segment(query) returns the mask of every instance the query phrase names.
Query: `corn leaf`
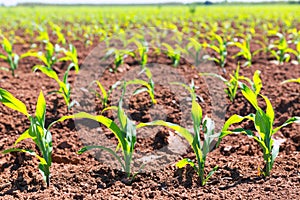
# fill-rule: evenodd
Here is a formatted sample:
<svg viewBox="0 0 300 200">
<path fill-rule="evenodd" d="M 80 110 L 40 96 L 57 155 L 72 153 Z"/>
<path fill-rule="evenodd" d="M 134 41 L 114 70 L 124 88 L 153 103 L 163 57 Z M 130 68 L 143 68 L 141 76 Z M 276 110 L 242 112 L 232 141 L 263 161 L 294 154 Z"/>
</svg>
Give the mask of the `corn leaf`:
<svg viewBox="0 0 300 200">
<path fill-rule="evenodd" d="M 46 103 L 42 90 L 39 95 L 36 107 L 36 112 L 35 114 L 38 121 L 41 127 L 44 127 L 45 118 L 46 110 Z"/>
<path fill-rule="evenodd" d="M 7 154 L 7 153 L 16 152 L 20 152 L 27 153 L 33 156 L 34 156 L 39 159 L 40 163 L 43 164 L 47 165 L 47 163 L 44 158 L 41 157 L 33 151 L 32 150 L 28 150 L 16 148 L 12 148 L 2 151 L 2 153 Z"/>
<path fill-rule="evenodd" d="M 1 102 L 6 106 L 12 109 L 22 113 L 28 117 L 30 116 L 25 105 L 19 100 L 15 98 L 12 94 L 5 90 L 1 88 L 0 89 L 0 102 Z"/>
</svg>

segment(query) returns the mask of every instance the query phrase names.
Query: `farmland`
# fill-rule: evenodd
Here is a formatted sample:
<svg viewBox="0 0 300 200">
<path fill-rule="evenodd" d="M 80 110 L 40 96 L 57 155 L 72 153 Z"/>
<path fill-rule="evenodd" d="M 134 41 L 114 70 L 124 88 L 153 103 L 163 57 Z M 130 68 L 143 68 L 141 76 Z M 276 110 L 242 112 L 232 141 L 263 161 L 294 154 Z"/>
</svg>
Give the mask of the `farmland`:
<svg viewBox="0 0 300 200">
<path fill-rule="evenodd" d="M 0 152 L 0 199 L 161 199 L 285 199 L 299 198 L 300 178 L 299 154 L 300 148 L 300 38 L 299 5 L 275 4 L 273 5 L 153 6 L 37 6 L 0 8 Z"/>
</svg>

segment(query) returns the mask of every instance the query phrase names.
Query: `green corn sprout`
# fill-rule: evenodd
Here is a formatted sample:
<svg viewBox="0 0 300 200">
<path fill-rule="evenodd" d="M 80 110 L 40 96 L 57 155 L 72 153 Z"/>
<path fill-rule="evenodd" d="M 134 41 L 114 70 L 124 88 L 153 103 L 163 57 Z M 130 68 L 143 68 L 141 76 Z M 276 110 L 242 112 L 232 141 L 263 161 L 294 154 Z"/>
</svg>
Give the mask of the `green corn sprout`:
<svg viewBox="0 0 300 200">
<path fill-rule="evenodd" d="M 208 57 L 209 60 L 212 60 L 219 64 L 220 66 L 223 70 L 225 73 L 225 67 L 227 55 L 227 45 L 232 44 L 228 42 L 227 42 L 220 36 L 214 33 L 212 33 L 212 37 L 209 39 L 212 41 L 216 40 L 217 41 L 217 45 L 212 44 L 208 44 L 208 46 L 207 47 L 212 49 L 213 50 L 218 54 L 218 58 L 212 57 Z"/>
<path fill-rule="evenodd" d="M 66 39 L 62 32 L 62 31 L 61 27 L 51 22 L 49 22 L 49 24 L 51 27 L 51 28 L 56 35 L 57 36 L 57 40 L 56 42 L 57 44 L 61 43 L 63 45 L 67 44 L 66 43 Z"/>
<path fill-rule="evenodd" d="M 240 65 L 238 65 L 236 70 L 232 76 L 230 73 L 230 80 L 225 79 L 223 76 L 213 73 L 200 73 L 200 75 L 208 76 L 212 76 L 217 78 L 224 82 L 227 88 L 224 89 L 225 92 L 228 96 L 230 100 L 230 101 L 234 101 L 234 100 L 236 96 L 238 87 L 238 83 L 240 79 L 243 79 L 243 77 L 239 75 Z"/>
<path fill-rule="evenodd" d="M 260 71 L 258 70 L 254 73 L 253 80 L 250 80 L 249 78 L 242 76 L 239 75 L 240 65 L 238 65 L 236 70 L 233 75 L 230 74 L 231 79 L 229 80 L 226 79 L 220 75 L 213 73 L 200 73 L 200 75 L 204 75 L 212 76 L 218 78 L 222 81 L 224 82 L 227 87 L 225 90 L 225 92 L 229 97 L 232 102 L 235 98 L 237 93 L 237 91 L 239 84 L 240 81 L 243 80 L 249 83 L 251 87 L 252 90 L 258 95 L 262 87 L 262 82 L 260 78 Z"/>
<path fill-rule="evenodd" d="M 15 98 L 12 94 L 5 90 L 0 88 L 0 100 L 4 105 L 25 115 L 30 121 L 30 127 L 24 133 L 19 136 L 14 145 L 16 145 L 23 140 L 28 139 L 32 139 L 37 146 L 42 156 L 38 153 L 32 150 L 29 150 L 17 148 L 11 148 L 4 151 L 2 153 L 18 152 L 22 152 L 27 153 L 38 158 L 40 162 L 38 166 L 39 170 L 41 173 L 48 187 L 50 183 L 50 169 L 52 161 L 51 157 L 52 153 L 52 137 L 48 127 L 48 129 L 45 128 L 46 103 L 42 91 L 40 92 L 37 103 L 36 107 L 36 111 L 34 116 L 29 114 L 25 105 L 19 100 Z"/>
<path fill-rule="evenodd" d="M 107 92 L 101 83 L 98 81 L 96 80 L 91 83 L 91 84 L 96 83 L 99 88 L 101 92 L 101 94 L 95 91 L 93 91 L 96 95 L 99 99 L 100 98 L 102 105 L 103 108 L 106 108 L 108 103 L 108 99 L 113 90 L 117 88 L 120 84 L 120 82 L 118 81 L 110 87 L 110 88 Z"/>
<path fill-rule="evenodd" d="M 189 43 L 187 44 L 187 48 L 186 46 L 188 52 L 190 52 L 192 48 L 195 52 L 195 55 L 191 55 L 193 56 L 195 61 L 195 65 L 198 66 L 200 64 L 200 60 L 199 59 L 200 53 L 202 49 L 202 44 L 198 42 L 195 38 L 189 38 Z"/>
<path fill-rule="evenodd" d="M 60 52 L 61 49 L 58 44 L 54 45 L 50 42 L 47 42 L 45 45 L 45 53 L 41 52 L 30 51 L 22 55 L 21 58 L 28 57 L 35 57 L 42 61 L 45 67 L 49 68 L 47 69 L 52 69 L 53 66 L 58 60 L 56 56 L 57 53 Z"/>
<path fill-rule="evenodd" d="M 192 108 L 191 113 L 193 121 L 194 135 L 187 129 L 176 124 L 159 120 L 147 123 L 141 123 L 136 127 L 141 128 L 139 127 L 158 125 L 167 127 L 174 130 L 188 141 L 192 148 L 196 156 L 197 162 L 197 166 L 193 161 L 189 159 L 184 159 L 176 163 L 177 167 L 182 168 L 187 165 L 191 165 L 194 168 L 198 175 L 202 186 L 206 184 L 208 180 L 214 173 L 217 170 L 218 166 L 216 166 L 210 171 L 206 177 L 204 171 L 205 167 L 205 163 L 207 155 L 210 151 L 211 145 L 213 144 L 214 138 L 218 138 L 219 134 L 214 134 L 214 124 L 213 120 L 207 117 L 202 120 L 202 110 L 201 106 L 197 103 L 196 96 L 193 84 L 190 87 L 181 83 L 174 83 L 180 85 L 181 85 L 187 89 L 191 93 L 192 99 Z M 201 126 L 204 133 L 204 141 L 202 142 L 200 138 Z"/>
<path fill-rule="evenodd" d="M 121 165 L 126 174 L 128 178 L 131 176 L 131 168 L 132 158 L 136 141 L 136 127 L 135 123 L 128 118 L 122 108 L 123 97 L 125 92 L 125 83 L 121 98 L 119 102 L 118 107 L 110 107 L 105 110 L 112 109 L 116 109 L 118 114 L 118 118 L 120 125 L 119 127 L 115 122 L 108 118 L 101 115 L 95 116 L 82 112 L 72 115 L 63 117 L 57 121 L 63 121 L 67 119 L 78 118 L 85 118 L 97 121 L 107 127 L 109 130 L 113 132 L 119 143 L 116 150 L 117 151 L 121 148 L 123 156 L 123 160 L 117 154 L 114 150 L 107 148 L 103 146 L 86 146 L 79 150 L 77 154 L 81 154 L 91 149 L 101 149 L 108 152 L 115 158 L 116 158 Z"/>
<path fill-rule="evenodd" d="M 261 40 L 255 40 L 253 41 L 262 47 L 253 52 L 253 55 L 255 55 L 261 52 L 265 53 L 266 54 L 270 52 L 272 50 L 270 49 L 274 47 L 270 45 L 269 44 L 269 39 L 267 34 L 262 34 L 261 36 Z"/>
<path fill-rule="evenodd" d="M 247 35 L 245 39 L 240 43 L 241 42 L 235 42 L 232 44 L 240 49 L 240 53 L 239 51 L 235 56 L 234 54 L 234 58 L 239 57 L 237 56 L 242 56 L 247 60 L 244 64 L 243 66 L 251 66 L 252 64 L 252 54 L 250 50 L 250 45 L 251 35 Z"/>
<path fill-rule="evenodd" d="M 36 26 L 38 26 L 39 36 L 37 37 L 37 41 L 42 41 L 44 43 L 48 43 L 50 41 L 48 32 L 47 30 L 36 24 Z"/>
<path fill-rule="evenodd" d="M 109 49 L 105 56 L 105 58 L 107 58 L 111 56 L 112 55 L 114 55 L 114 61 L 115 67 L 112 69 L 111 67 L 110 71 L 116 73 L 120 65 L 124 63 L 124 59 L 128 56 L 130 56 L 134 57 L 134 53 L 132 51 L 128 50 L 119 50 L 114 48 L 110 48 L 112 49 Z"/>
<path fill-rule="evenodd" d="M 65 55 L 65 56 L 59 59 L 59 61 L 71 61 L 70 65 L 73 65 L 77 74 L 79 72 L 79 68 L 78 59 L 77 51 L 74 45 L 70 44 L 69 45 L 69 50 L 63 49 L 62 50 Z"/>
<path fill-rule="evenodd" d="M 289 62 L 290 58 L 291 57 L 289 53 L 293 53 L 294 50 L 290 48 L 289 49 L 288 42 L 283 34 L 279 33 L 275 33 L 277 34 L 275 35 L 279 37 L 279 40 L 275 41 L 274 44 L 272 44 L 270 45 L 271 53 L 276 59 L 279 63 L 280 64 L 282 64 L 284 62 Z"/>
<path fill-rule="evenodd" d="M 153 104 L 156 104 L 157 102 L 155 98 L 154 89 L 154 82 L 152 78 L 152 74 L 150 70 L 150 69 L 145 67 L 143 71 L 140 73 L 145 73 L 148 78 L 148 82 L 145 81 L 140 79 L 136 79 L 127 81 L 126 85 L 135 84 L 142 85 L 143 87 L 136 90 L 135 90 L 133 94 L 136 95 L 143 92 L 147 92 L 149 95 Z"/>
<path fill-rule="evenodd" d="M 295 122 L 300 124 L 300 117 L 293 117 L 289 119 L 281 125 L 275 128 L 273 127 L 275 114 L 272 105 L 267 97 L 261 94 L 257 94 L 251 89 L 243 83 L 239 83 L 244 96 L 251 104 L 255 108 L 256 112 L 255 114 L 252 113 L 246 116 L 242 116 L 236 115 L 231 116 L 225 123 L 221 133 L 220 138 L 221 139 L 226 136 L 230 134 L 237 133 L 241 133 L 245 134 L 259 143 L 263 151 L 263 157 L 266 163 L 264 170 L 262 173 L 265 176 L 269 176 L 275 160 L 279 152 L 279 147 L 282 141 L 275 139 L 273 136 L 277 131 L 283 127 Z M 239 123 L 245 119 L 253 121 L 254 123 L 257 134 L 250 130 L 246 130 L 242 128 L 238 128 L 231 131 L 227 129 L 233 124 Z M 258 105 L 258 101 L 257 99 L 258 95 L 264 99 L 266 103 L 266 112 Z M 220 143 L 219 139 L 218 145 Z"/>
<path fill-rule="evenodd" d="M 12 72 L 12 76 L 15 76 L 15 70 L 16 70 L 18 66 L 19 58 L 18 54 L 14 53 L 13 52 L 13 44 L 9 42 L 9 41 L 6 37 L 2 36 L 2 47 L 3 49 L 6 53 L 6 55 L 0 53 L 0 59 L 2 59 L 9 64 L 10 68 L 0 67 L 1 70 L 9 71 L 10 70 Z"/>
<path fill-rule="evenodd" d="M 136 45 L 138 49 L 137 50 L 140 57 L 140 62 L 142 69 L 144 69 L 146 65 L 148 60 L 148 54 L 147 56 L 148 49 L 149 51 L 148 45 L 146 41 L 140 42 L 142 41 L 135 40 L 134 42 Z"/>
<path fill-rule="evenodd" d="M 186 52 L 185 50 L 178 45 L 176 45 L 176 49 L 173 48 L 173 47 L 166 43 L 162 43 L 162 47 L 163 45 L 167 50 L 165 52 L 169 58 L 171 58 L 173 66 L 176 67 L 179 65 L 181 56 L 182 53 Z"/>
<path fill-rule="evenodd" d="M 51 93 L 57 93 L 63 96 L 64 99 L 68 109 L 68 112 L 75 104 L 79 104 L 75 100 L 71 101 L 71 87 L 68 81 L 68 78 L 69 72 L 73 66 L 74 65 L 70 65 L 66 71 L 63 78 L 63 81 L 60 80 L 56 72 L 52 69 L 42 65 L 36 65 L 33 69 L 34 71 L 39 70 L 44 74 L 53 79 L 57 82 L 59 86 L 59 90 L 50 92 Z"/>
</svg>

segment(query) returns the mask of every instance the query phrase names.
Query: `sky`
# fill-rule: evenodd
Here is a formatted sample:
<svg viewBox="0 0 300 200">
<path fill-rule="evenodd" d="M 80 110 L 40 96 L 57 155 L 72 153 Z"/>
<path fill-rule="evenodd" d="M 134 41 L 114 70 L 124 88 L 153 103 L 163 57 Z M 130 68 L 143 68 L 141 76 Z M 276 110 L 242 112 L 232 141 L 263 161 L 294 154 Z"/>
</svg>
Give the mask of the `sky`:
<svg viewBox="0 0 300 200">
<path fill-rule="evenodd" d="M 0 4 L 3 4 L 8 6 L 11 5 L 15 5 L 19 2 L 32 2 L 49 3 L 53 3 L 60 4 L 58 3 L 65 4 L 78 4 L 82 3 L 95 4 L 100 4 L 98 3 L 105 4 L 113 4 L 132 3 L 144 3 L 148 4 L 149 3 L 176 2 L 188 3 L 195 2 L 195 0 L 0 0 Z M 242 1 L 247 2 L 246 0 L 227 0 L 230 2 L 238 1 Z M 222 0 L 209 0 L 212 2 L 217 2 Z M 262 0 L 260 0 L 251 0 L 251 2 L 258 2 Z M 198 0 L 201 1 L 206 1 L 204 0 Z M 265 0 L 268 1 L 273 1 L 271 0 Z"/>
</svg>

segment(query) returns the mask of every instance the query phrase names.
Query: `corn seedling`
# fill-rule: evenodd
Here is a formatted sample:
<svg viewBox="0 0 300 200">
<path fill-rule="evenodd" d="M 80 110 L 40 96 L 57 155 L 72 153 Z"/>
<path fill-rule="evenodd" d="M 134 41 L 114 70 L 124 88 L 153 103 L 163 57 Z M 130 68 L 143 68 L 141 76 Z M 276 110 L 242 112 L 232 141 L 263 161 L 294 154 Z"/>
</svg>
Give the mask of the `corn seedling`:
<svg viewBox="0 0 300 200">
<path fill-rule="evenodd" d="M 70 65 L 73 65 L 77 74 L 79 72 L 79 68 L 78 59 L 77 51 L 74 45 L 70 44 L 69 43 L 69 48 L 68 50 L 64 49 L 62 49 L 62 50 L 65 55 L 65 56 L 59 59 L 59 61 L 71 61 Z"/>
<path fill-rule="evenodd" d="M 225 67 L 227 55 L 227 45 L 231 44 L 230 43 L 225 41 L 222 37 L 214 33 L 213 33 L 211 38 L 209 39 L 212 41 L 217 41 L 217 44 L 208 44 L 208 46 L 206 47 L 210 48 L 215 51 L 218 55 L 218 57 L 208 57 L 209 60 L 213 60 L 214 62 L 218 63 L 225 73 Z"/>
<path fill-rule="evenodd" d="M 120 84 L 120 82 L 118 81 L 110 87 L 110 89 L 106 91 L 102 84 L 98 81 L 96 80 L 91 83 L 91 84 L 96 83 L 100 90 L 101 94 L 94 90 L 93 92 L 95 93 L 98 98 L 100 98 L 102 105 L 103 108 L 107 108 L 108 100 L 109 97 L 113 90 L 117 88 Z"/>
<path fill-rule="evenodd" d="M 0 67 L 1 70 L 9 71 L 10 70 L 12 72 L 12 76 L 15 76 L 15 70 L 16 70 L 18 66 L 19 58 L 18 54 L 14 53 L 13 52 L 13 44 L 9 42 L 9 41 L 6 37 L 2 36 L 2 47 L 3 49 L 6 53 L 6 55 L 0 53 L 0 59 L 2 59 L 9 64 L 10 68 L 8 69 L 9 68 L 4 67 Z"/>
<path fill-rule="evenodd" d="M 126 82 L 126 85 L 135 84 L 144 86 L 141 88 L 137 88 L 139 89 L 135 90 L 133 94 L 136 95 L 143 92 L 147 92 L 149 95 L 153 104 L 156 104 L 157 102 L 155 98 L 154 89 L 154 82 L 152 78 L 152 74 L 150 70 L 150 69 L 145 67 L 142 71 L 141 73 L 145 73 L 148 79 L 148 82 L 143 80 L 139 79 L 130 80 Z"/>
<path fill-rule="evenodd" d="M 171 58 L 173 66 L 176 67 L 178 66 L 180 62 L 181 54 L 186 52 L 186 50 L 182 48 L 178 45 L 176 43 L 176 48 L 174 48 L 168 44 L 166 43 L 162 43 L 162 46 L 166 48 L 166 50 L 164 51 L 169 58 Z"/>
<path fill-rule="evenodd" d="M 271 48 L 271 53 L 276 59 L 279 63 L 280 64 L 282 64 L 284 62 L 289 62 L 290 58 L 291 57 L 289 53 L 292 53 L 294 50 L 290 48 L 289 49 L 288 42 L 283 34 L 279 33 L 276 33 L 276 36 L 280 38 L 272 44 L 271 45 L 270 50 Z"/>
<path fill-rule="evenodd" d="M 240 65 L 238 65 L 236 70 L 232 76 L 230 73 L 230 80 L 225 79 L 223 76 L 213 73 L 200 73 L 200 75 L 208 76 L 212 76 L 217 78 L 224 82 L 224 83 L 226 86 L 226 88 L 224 90 L 225 92 L 228 96 L 230 100 L 230 101 L 234 101 L 234 100 L 236 96 L 238 87 L 238 83 L 240 79 L 243 79 L 243 77 L 239 75 Z"/>
<path fill-rule="evenodd" d="M 4 105 L 25 115 L 30 121 L 30 127 L 24 133 L 19 136 L 14 145 L 16 145 L 20 142 L 26 139 L 31 139 L 37 146 L 41 154 L 41 156 L 36 152 L 32 150 L 29 150 L 17 148 L 11 148 L 4 151 L 1 153 L 20 152 L 27 153 L 31 155 L 36 157 L 40 161 L 38 167 L 48 187 L 50 183 L 50 169 L 52 161 L 51 157 L 52 153 L 52 137 L 48 127 L 46 130 L 45 124 L 46 104 L 42 91 L 40 92 L 37 103 L 36 107 L 36 111 L 34 116 L 29 114 L 25 105 L 19 100 L 15 98 L 12 94 L 5 90 L 0 88 L 0 100 Z"/>
<path fill-rule="evenodd" d="M 189 38 L 189 42 L 186 47 L 188 52 L 194 51 L 195 54 L 191 56 L 193 56 L 195 61 L 195 65 L 198 66 L 200 63 L 200 55 L 202 48 L 202 44 L 198 42 L 195 38 Z"/>
<path fill-rule="evenodd" d="M 138 49 L 137 50 L 138 53 L 140 58 L 140 64 L 143 70 L 145 68 L 148 60 L 148 54 L 147 56 L 148 49 L 149 51 L 148 45 L 146 41 L 141 41 L 143 42 L 136 40 L 134 42 L 136 45 Z"/>
<path fill-rule="evenodd" d="M 252 54 L 250 50 L 250 45 L 251 35 L 247 35 L 245 39 L 244 38 L 242 42 L 235 42 L 232 44 L 240 49 L 240 50 L 235 56 L 234 54 L 234 58 L 241 56 L 242 56 L 247 60 L 244 64 L 243 66 L 251 66 L 252 64 Z"/>
<path fill-rule="evenodd" d="M 106 59 L 112 55 L 114 55 L 114 66 L 115 64 L 114 68 L 110 68 L 110 71 L 116 73 L 120 65 L 124 63 L 124 59 L 128 56 L 130 56 L 134 57 L 134 53 L 132 51 L 128 50 L 119 50 L 114 48 L 110 48 L 112 49 L 109 49 L 105 56 Z"/>
<path fill-rule="evenodd" d="M 52 31 L 56 34 L 57 38 L 57 39 L 56 43 L 59 44 L 65 45 L 66 44 L 66 40 L 64 35 L 63 35 L 61 27 L 51 22 L 48 24 L 50 24 Z"/>
<path fill-rule="evenodd" d="M 50 42 L 47 42 L 45 45 L 45 54 L 44 52 L 40 52 L 30 51 L 22 55 L 21 58 L 28 57 L 35 57 L 42 61 L 45 67 L 49 68 L 47 69 L 52 69 L 53 66 L 58 60 L 56 56 L 57 53 L 60 52 L 61 49 L 58 44 L 54 45 Z"/>
<path fill-rule="evenodd" d="M 68 81 L 68 78 L 69 72 L 73 66 L 74 65 L 70 65 L 66 71 L 63 78 L 63 81 L 60 80 L 56 72 L 52 69 L 45 66 L 40 65 L 36 65 L 33 69 L 34 71 L 39 70 L 44 74 L 53 79 L 57 82 L 59 86 L 59 90 L 50 92 L 51 93 L 56 93 L 62 95 L 64 99 L 68 109 L 68 112 L 75 104 L 79 104 L 75 100 L 71 101 L 71 87 Z"/>
<path fill-rule="evenodd" d="M 279 152 L 279 147 L 282 142 L 281 140 L 276 140 L 273 136 L 279 129 L 292 123 L 300 123 L 300 117 L 293 117 L 289 119 L 281 125 L 275 128 L 273 127 L 275 114 L 272 105 L 267 97 L 263 95 L 259 94 L 266 102 L 266 112 L 258 105 L 257 94 L 251 89 L 243 83 L 240 83 L 241 90 L 243 95 L 251 104 L 255 108 L 256 112 L 255 114 L 252 113 L 247 116 L 243 116 L 235 115 L 231 116 L 225 123 L 221 133 L 220 138 L 221 139 L 226 136 L 233 133 L 241 133 L 245 134 L 259 143 L 263 151 L 263 157 L 265 161 L 265 167 L 262 173 L 265 176 L 269 176 L 275 160 Z M 239 123 L 245 119 L 253 121 L 254 123 L 257 134 L 250 130 L 246 130 L 242 128 L 238 128 L 231 131 L 227 129 L 233 124 Z"/>
<path fill-rule="evenodd" d="M 115 136 L 118 140 L 118 145 L 116 151 L 106 147 L 102 146 L 86 146 L 79 150 L 77 154 L 81 154 L 89 150 L 94 149 L 100 149 L 106 151 L 112 155 L 120 163 L 128 178 L 131 176 L 131 169 L 132 157 L 134 152 L 134 148 L 136 141 L 136 127 L 135 123 L 128 118 L 122 108 L 123 97 L 125 92 L 125 84 L 124 86 L 121 98 L 119 102 L 118 107 L 110 107 L 105 110 L 112 109 L 116 109 L 118 114 L 118 118 L 120 125 L 119 127 L 115 122 L 108 118 L 101 115 L 96 116 L 86 113 L 82 112 L 72 115 L 63 117 L 57 121 L 63 121 L 67 119 L 73 119 L 84 118 L 94 120 L 106 126 L 109 130 L 113 132 Z M 121 148 L 123 156 L 123 160 L 116 152 Z"/>
<path fill-rule="evenodd" d="M 202 186 L 206 184 L 208 180 L 214 173 L 217 170 L 218 166 L 216 166 L 211 170 L 205 178 L 204 170 L 205 168 L 205 163 L 207 155 L 210 151 L 211 145 L 213 144 L 214 138 L 218 138 L 219 134 L 214 134 L 214 124 L 213 120 L 208 117 L 202 118 L 202 110 L 201 106 L 197 103 L 197 99 L 194 88 L 193 83 L 190 87 L 181 83 L 174 83 L 180 85 L 181 85 L 187 89 L 191 93 L 192 99 L 192 108 L 191 113 L 193 121 L 194 135 L 187 129 L 176 124 L 159 120 L 147 123 L 141 123 L 136 127 L 141 128 L 139 127 L 158 125 L 167 127 L 174 130 L 180 135 L 186 139 L 191 146 L 196 156 L 197 164 L 195 164 L 192 160 L 188 159 L 184 159 L 180 161 L 176 164 L 177 167 L 182 168 L 186 166 L 186 165 L 190 165 L 194 168 L 198 175 Z M 201 126 L 204 133 L 204 141 L 202 142 L 200 138 Z"/>
</svg>

